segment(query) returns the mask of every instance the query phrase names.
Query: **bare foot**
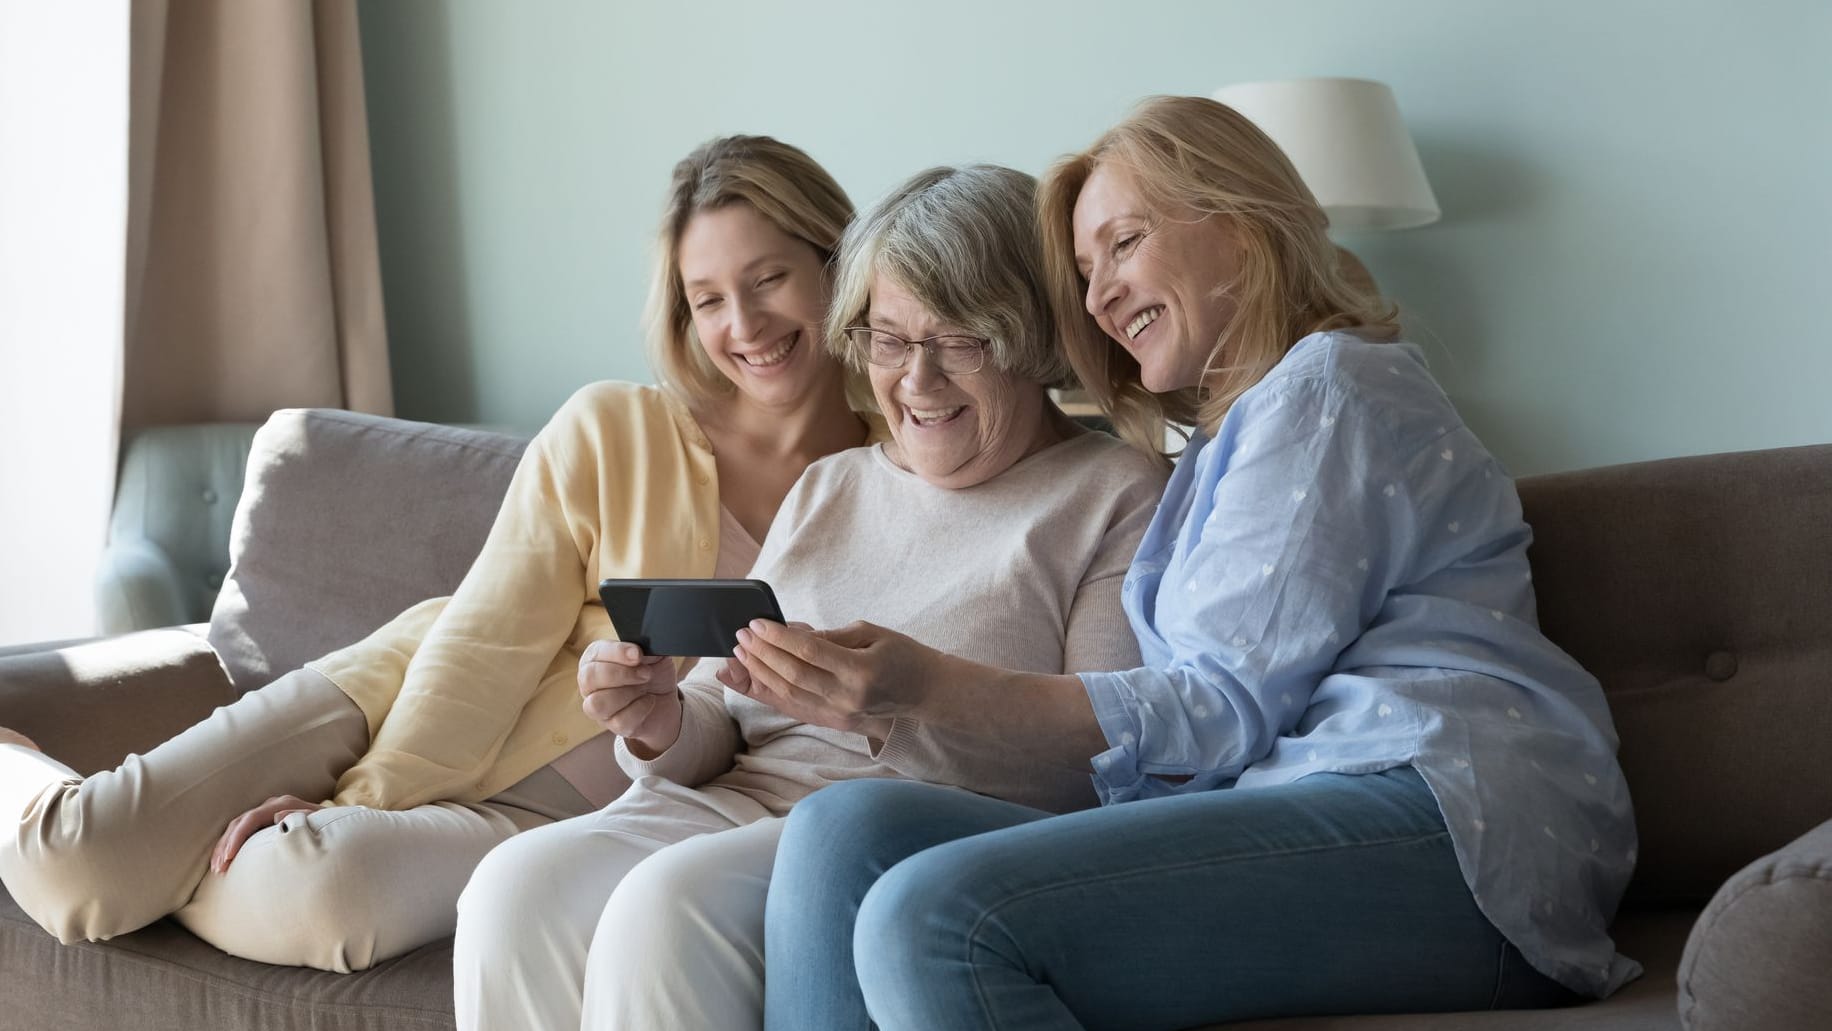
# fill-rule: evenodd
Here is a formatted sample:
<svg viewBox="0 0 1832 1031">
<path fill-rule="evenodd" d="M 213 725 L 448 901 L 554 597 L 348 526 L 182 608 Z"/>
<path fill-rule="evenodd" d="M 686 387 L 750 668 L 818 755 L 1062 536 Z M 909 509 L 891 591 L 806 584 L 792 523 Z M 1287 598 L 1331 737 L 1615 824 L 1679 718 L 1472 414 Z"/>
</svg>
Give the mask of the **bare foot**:
<svg viewBox="0 0 1832 1031">
<path fill-rule="evenodd" d="M 9 744 L 19 745 L 35 751 L 43 751 L 32 740 L 19 733 L 0 726 L 0 745 Z"/>
</svg>

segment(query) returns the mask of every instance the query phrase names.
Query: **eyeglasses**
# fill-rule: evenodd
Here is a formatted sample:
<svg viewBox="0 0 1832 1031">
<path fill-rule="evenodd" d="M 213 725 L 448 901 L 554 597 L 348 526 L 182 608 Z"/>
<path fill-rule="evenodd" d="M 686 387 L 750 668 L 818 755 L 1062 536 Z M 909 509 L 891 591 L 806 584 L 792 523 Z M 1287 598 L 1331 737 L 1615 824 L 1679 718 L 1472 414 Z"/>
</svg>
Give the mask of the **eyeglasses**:
<svg viewBox="0 0 1832 1031">
<path fill-rule="evenodd" d="M 873 365 L 895 369 L 904 367 L 914 349 L 920 346 L 927 351 L 931 361 L 945 373 L 959 375 L 976 373 L 984 367 L 989 340 L 963 335 L 942 335 L 912 341 L 882 330 L 859 326 L 844 330 L 854 346 L 864 350 L 868 361 Z"/>
</svg>

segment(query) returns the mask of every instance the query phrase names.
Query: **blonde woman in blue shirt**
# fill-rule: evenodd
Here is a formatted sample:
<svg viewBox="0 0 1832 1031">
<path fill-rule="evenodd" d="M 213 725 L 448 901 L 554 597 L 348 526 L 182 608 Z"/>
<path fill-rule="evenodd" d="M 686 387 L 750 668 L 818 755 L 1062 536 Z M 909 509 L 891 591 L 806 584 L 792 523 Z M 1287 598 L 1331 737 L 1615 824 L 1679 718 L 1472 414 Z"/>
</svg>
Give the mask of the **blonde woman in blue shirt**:
<svg viewBox="0 0 1832 1031">
<path fill-rule="evenodd" d="M 781 844 L 768 900 L 768 1026 L 922 1028 L 1170 1028 L 1284 1015 L 1540 1007 L 1609 994 L 1639 972 L 1606 932 L 1635 860 L 1635 826 L 1600 685 L 1538 631 L 1527 549 L 1531 538 L 1511 480 L 1472 434 L 1399 331 L 1393 308 L 1345 277 L 1326 234 L 1326 217 L 1277 146 L 1233 110 L 1201 98 L 1155 98 L 1045 178 L 1040 202 L 1054 297 L 1076 370 L 1128 441 L 1155 452 L 1166 420 L 1195 426 L 1126 579 L 1123 601 L 1145 664 L 1131 671 L 1044 677 L 973 665 L 867 623 L 816 633 L 761 623 L 745 637 L 746 691 L 813 722 L 904 717 L 968 730 L 1041 754 L 1078 740 L 1103 806 L 1060 817 L 949 788 L 860 781 L 823 789 L 797 806 Z"/>
</svg>

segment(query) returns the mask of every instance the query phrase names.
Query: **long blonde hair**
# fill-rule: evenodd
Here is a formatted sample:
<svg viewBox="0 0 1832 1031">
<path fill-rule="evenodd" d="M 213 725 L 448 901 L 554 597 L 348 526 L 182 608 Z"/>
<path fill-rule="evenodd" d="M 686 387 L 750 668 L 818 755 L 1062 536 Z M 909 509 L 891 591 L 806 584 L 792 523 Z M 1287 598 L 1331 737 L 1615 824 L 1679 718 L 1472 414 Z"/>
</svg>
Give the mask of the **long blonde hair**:
<svg viewBox="0 0 1832 1031">
<path fill-rule="evenodd" d="M 1071 366 L 1125 440 L 1148 453 L 1160 455 L 1166 421 L 1195 425 L 1212 435 L 1234 401 L 1278 364 L 1298 340 L 1312 332 L 1348 328 L 1375 340 L 1398 336 L 1398 310 L 1345 264 L 1327 235 L 1327 217 L 1279 147 L 1244 116 L 1206 97 L 1150 97 L 1085 151 L 1060 159 L 1043 178 L 1038 197 L 1047 286 Z M 1200 385 L 1156 395 L 1144 387 L 1137 361 L 1098 327 L 1083 305 L 1088 285 L 1076 264 L 1072 226 L 1074 206 L 1093 169 L 1106 164 L 1123 169 L 1133 178 L 1155 218 L 1186 210 L 1227 219 L 1239 248 L 1239 277 L 1224 287 L 1237 309 L 1207 357 Z"/>
<path fill-rule="evenodd" d="M 736 387 L 714 366 L 699 344 L 678 267 L 680 238 L 695 214 L 745 202 L 783 233 L 808 243 L 818 254 L 827 276 L 840 240 L 855 211 L 849 198 L 830 174 L 802 150 L 768 136 L 734 135 L 707 141 L 675 165 L 658 234 L 652 280 L 645 316 L 650 364 L 663 384 L 697 405 L 729 397 Z M 875 410 L 867 379 L 862 375 L 846 370 L 847 396 L 855 410 Z"/>
</svg>

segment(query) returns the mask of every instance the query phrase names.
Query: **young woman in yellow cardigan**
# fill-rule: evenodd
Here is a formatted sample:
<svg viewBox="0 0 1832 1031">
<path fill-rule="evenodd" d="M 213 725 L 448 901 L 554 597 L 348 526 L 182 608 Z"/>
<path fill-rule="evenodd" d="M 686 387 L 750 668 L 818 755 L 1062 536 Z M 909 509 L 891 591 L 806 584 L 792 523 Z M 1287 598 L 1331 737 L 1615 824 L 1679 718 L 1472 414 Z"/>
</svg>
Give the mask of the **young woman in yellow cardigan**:
<svg viewBox="0 0 1832 1031">
<path fill-rule="evenodd" d="M 652 360 L 664 387 L 600 382 L 577 391 L 527 448 L 482 551 L 454 595 L 416 605 L 362 641 L 276 680 L 121 768 L 84 778 L 4 730 L 0 743 L 0 877 L 22 908 L 62 942 L 109 939 L 170 914 L 214 946 L 251 959 L 340 971 L 361 969 L 452 932 L 456 900 L 474 866 L 494 845 L 523 830 L 601 807 L 628 786 L 602 728 L 582 711 L 576 680 L 584 646 L 614 635 L 594 590 L 601 577 L 743 575 L 784 496 L 809 462 L 873 437 L 867 392 L 820 345 L 829 292 L 827 265 L 853 210 L 841 187 L 804 152 L 767 137 L 727 137 L 703 145 L 676 166 L 662 227 L 650 307 Z"/>
</svg>

